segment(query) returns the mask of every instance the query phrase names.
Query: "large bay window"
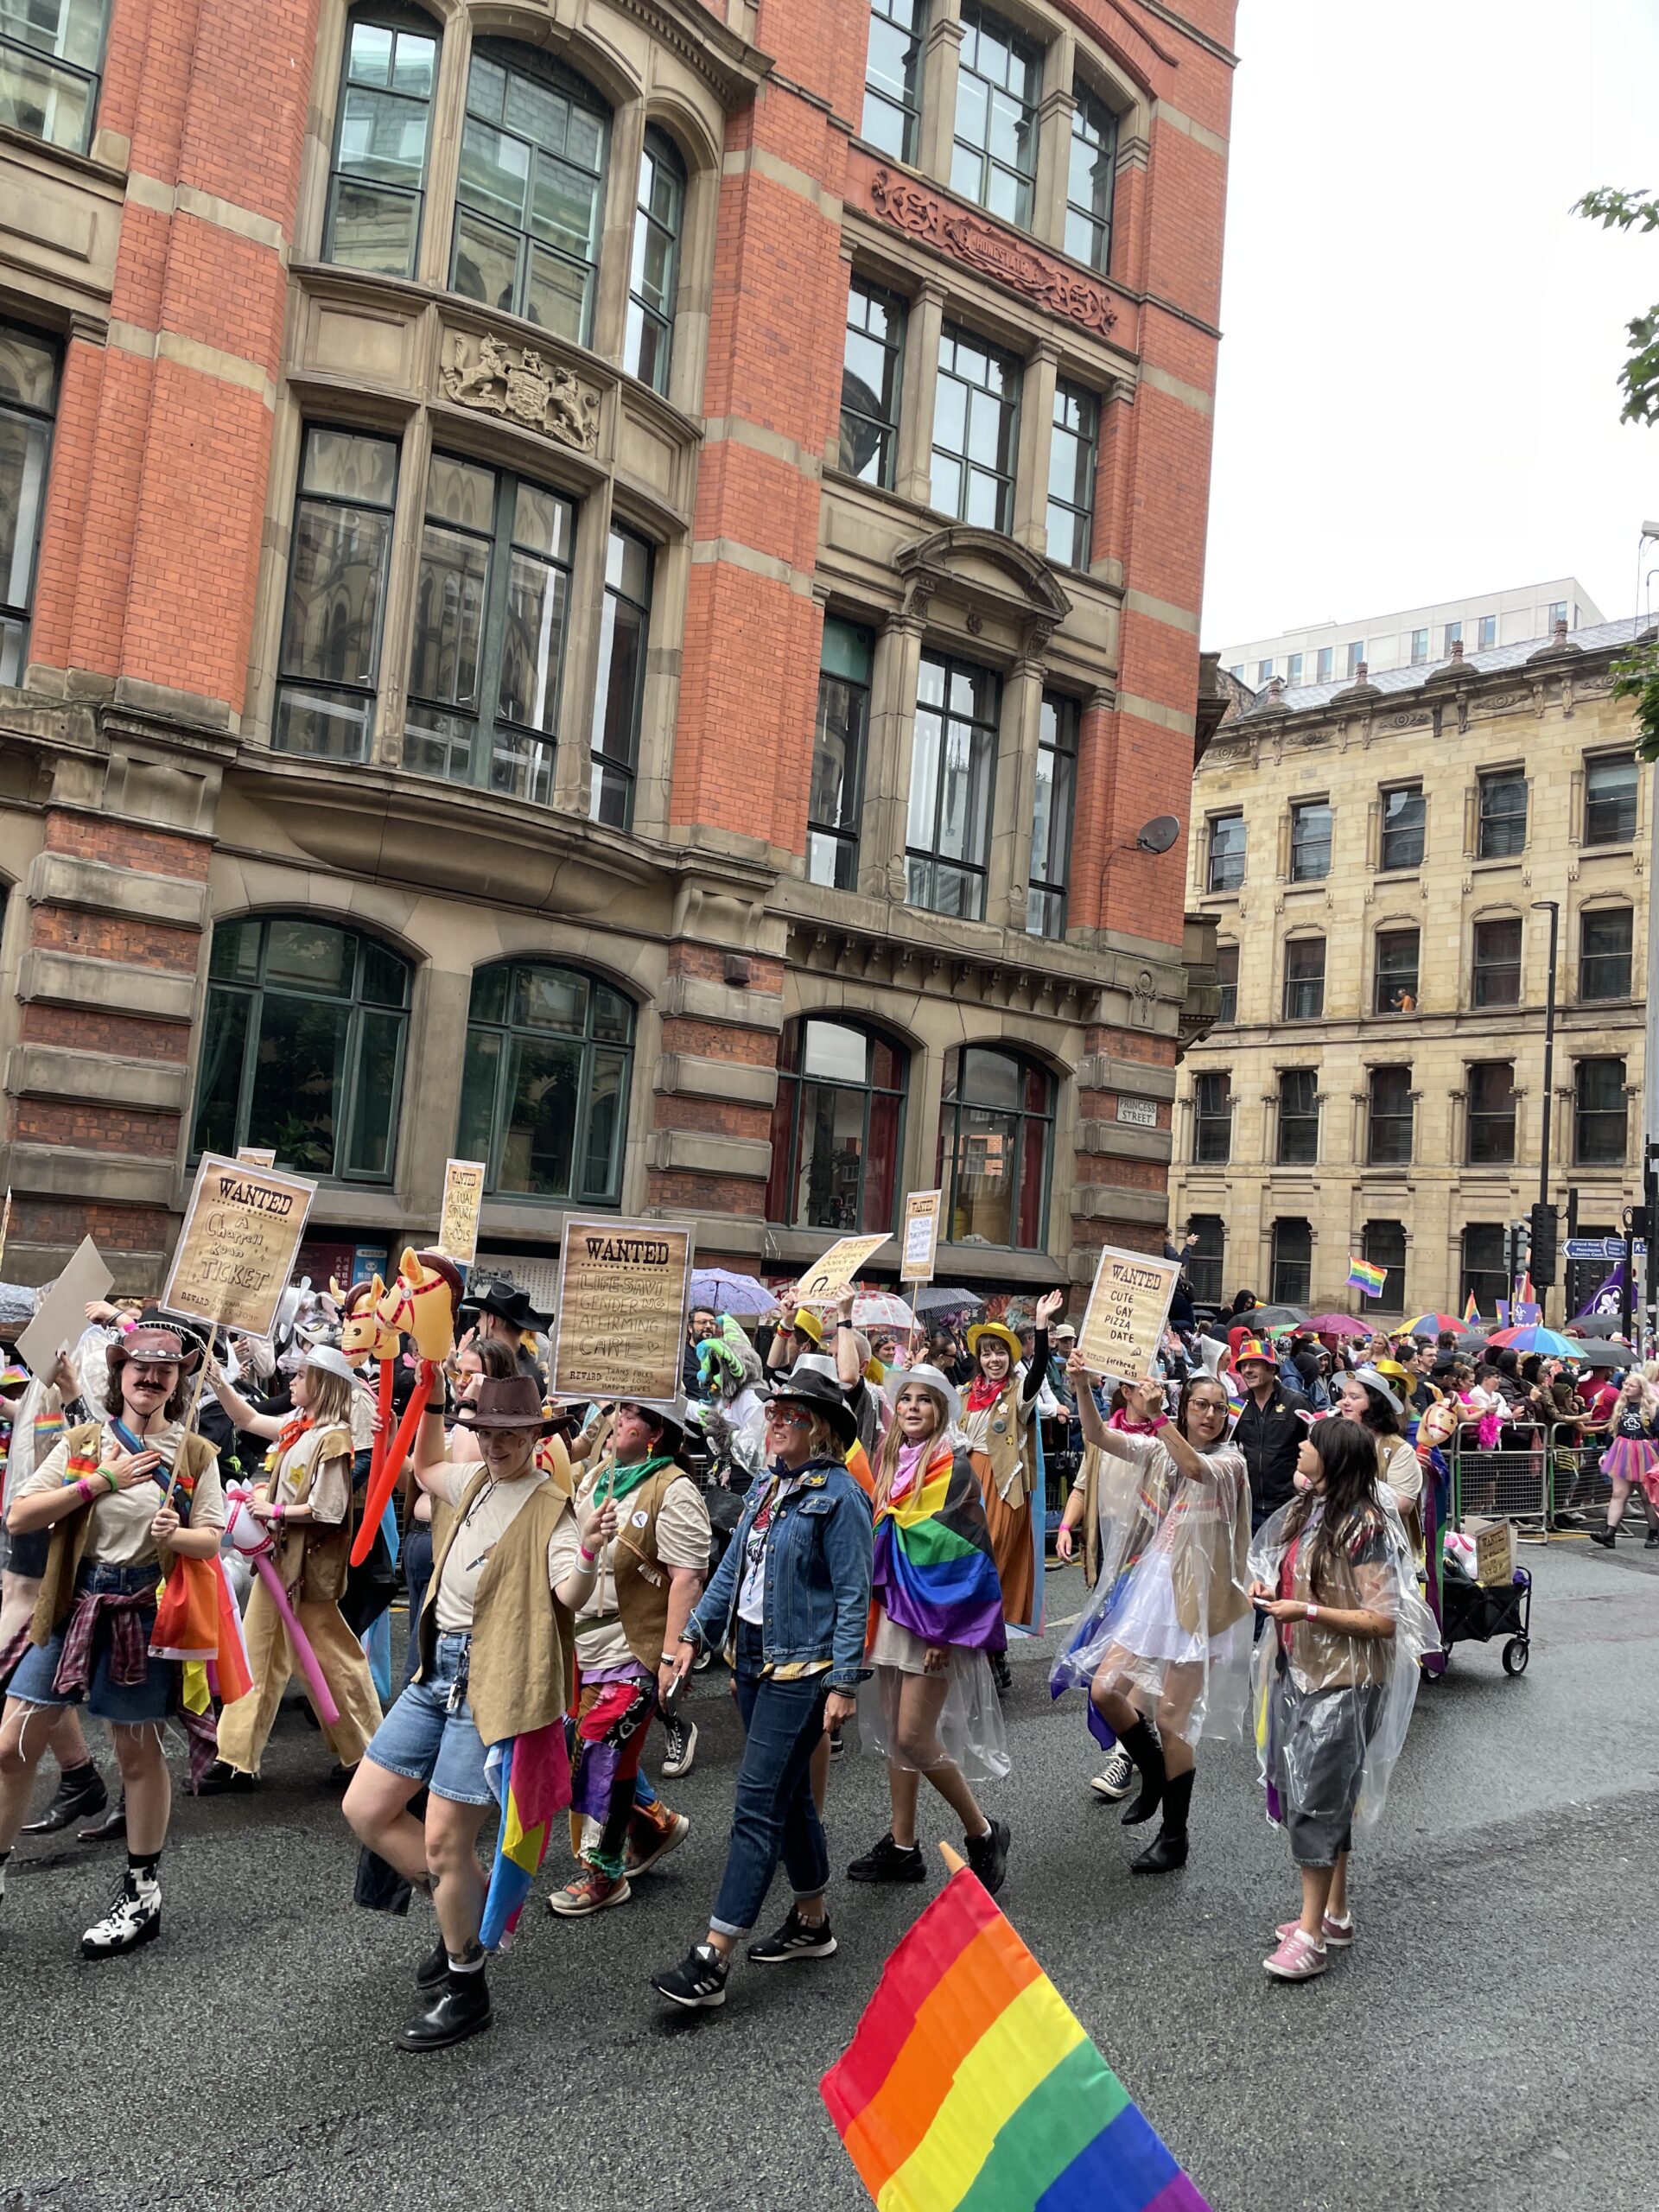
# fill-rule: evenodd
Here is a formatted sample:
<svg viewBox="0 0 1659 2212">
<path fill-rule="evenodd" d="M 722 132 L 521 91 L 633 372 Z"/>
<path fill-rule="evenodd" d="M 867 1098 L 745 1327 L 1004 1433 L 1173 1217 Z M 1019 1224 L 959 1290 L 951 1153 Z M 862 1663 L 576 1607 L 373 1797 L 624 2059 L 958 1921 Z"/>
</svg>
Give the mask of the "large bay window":
<svg viewBox="0 0 1659 2212">
<path fill-rule="evenodd" d="M 379 674 L 381 639 L 399 451 L 394 440 L 313 424 L 305 431 L 291 538 L 271 744 L 277 749 L 338 762 L 364 762 L 369 758 Z"/>
<path fill-rule="evenodd" d="M 439 45 L 436 26 L 422 15 L 394 6 L 359 10 L 348 22 L 323 250 L 324 260 L 369 273 L 410 279 L 416 272 Z"/>
</svg>

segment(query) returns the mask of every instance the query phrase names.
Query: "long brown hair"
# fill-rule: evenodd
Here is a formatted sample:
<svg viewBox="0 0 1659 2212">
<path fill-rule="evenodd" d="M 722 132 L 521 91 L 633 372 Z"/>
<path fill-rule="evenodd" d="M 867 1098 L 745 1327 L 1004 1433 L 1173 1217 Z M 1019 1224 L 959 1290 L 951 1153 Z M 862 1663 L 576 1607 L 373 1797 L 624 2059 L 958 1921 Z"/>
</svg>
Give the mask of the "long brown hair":
<svg viewBox="0 0 1659 2212">
<path fill-rule="evenodd" d="M 874 1470 L 878 1497 L 886 1497 L 905 1441 L 898 1424 L 895 1402 L 894 1414 L 881 1438 Z M 906 1377 L 895 1396 L 903 1395 L 903 1390 L 913 1385 L 925 1390 L 934 1405 L 938 1415 L 928 1442 L 930 1446 L 937 1442 L 949 1427 L 948 1408 L 943 1397 L 927 1383 L 916 1382 L 914 1377 Z"/>
<path fill-rule="evenodd" d="M 1308 1587 L 1314 1590 L 1342 1550 L 1361 1534 L 1382 1522 L 1377 1492 L 1382 1465 L 1376 1443 L 1370 1429 L 1344 1416 L 1332 1414 L 1313 1424 L 1307 1433 L 1325 1471 L 1324 1491 L 1300 1491 L 1290 1507 L 1284 1533 L 1287 1543 L 1304 1531 L 1318 1503 L 1323 1503 L 1323 1513 L 1308 1558 Z"/>
</svg>

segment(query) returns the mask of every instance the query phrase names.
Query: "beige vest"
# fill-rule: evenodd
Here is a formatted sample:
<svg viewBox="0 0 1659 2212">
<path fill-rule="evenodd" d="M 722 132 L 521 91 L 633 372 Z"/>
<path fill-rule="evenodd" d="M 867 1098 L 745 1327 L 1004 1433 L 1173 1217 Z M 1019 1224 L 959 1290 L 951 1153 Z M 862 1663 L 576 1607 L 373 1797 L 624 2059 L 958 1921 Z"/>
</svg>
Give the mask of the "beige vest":
<svg viewBox="0 0 1659 2212">
<path fill-rule="evenodd" d="M 632 1656 L 655 1675 L 665 1648 L 671 1574 L 658 1559 L 656 1543 L 657 1520 L 672 1484 L 690 1478 L 681 1467 L 672 1465 L 661 1470 L 619 1502 L 619 1530 L 613 1547 L 613 1570 L 618 1615 Z M 633 1519 L 642 1510 L 648 1516 L 645 1527 L 635 1527 Z"/>
<path fill-rule="evenodd" d="M 275 1563 L 291 1601 L 310 1604 L 339 1603 L 348 1584 L 350 1554 L 360 1509 L 361 1495 L 350 1488 L 349 1467 L 347 1512 L 339 1525 L 317 1524 L 285 1529 L 276 1548 Z M 351 1428 L 344 1424 L 306 1432 L 283 1457 L 287 1463 L 303 1459 L 294 1484 L 296 1503 L 307 1503 L 320 1468 L 332 1459 L 353 1458 L 354 1449 Z M 276 1470 L 264 1485 L 266 1496 L 276 1496 Z"/>
<path fill-rule="evenodd" d="M 1034 1402 L 1028 1418 L 1022 1418 L 1019 1381 L 1011 1376 L 1000 1395 L 984 1416 L 988 1436 L 985 1446 L 974 1455 L 988 1459 L 993 1484 L 1005 1504 L 1016 1505 L 1027 1497 L 1034 1486 L 1034 1454 L 1032 1449 L 1035 1409 Z"/>
<path fill-rule="evenodd" d="M 570 1611 L 557 1601 L 548 1582 L 548 1549 L 563 1516 L 573 1510 L 571 1497 L 556 1480 L 540 1482 L 493 1549 L 476 1586 L 467 1697 L 480 1735 L 486 1745 L 543 1727 L 563 1714 L 575 1670 Z M 435 1499 L 433 1522 L 434 1560 L 419 1626 L 420 1667 L 416 1680 L 425 1679 L 434 1664 L 436 1641 L 435 1599 L 448 1552 L 467 1509 L 490 1477 L 480 1464 L 454 1508 Z"/>
<path fill-rule="evenodd" d="M 91 1537 L 94 1499 L 52 1526 L 47 1566 L 31 1621 L 30 1642 L 42 1647 L 67 1619 L 73 1604 L 75 1578 Z M 217 1459 L 217 1448 L 207 1439 L 188 1432 L 182 1440 L 183 1470 L 198 1482 Z M 98 1422 L 79 1426 L 68 1433 L 67 1440 L 71 1457 L 99 1447 L 104 1423 Z"/>
</svg>

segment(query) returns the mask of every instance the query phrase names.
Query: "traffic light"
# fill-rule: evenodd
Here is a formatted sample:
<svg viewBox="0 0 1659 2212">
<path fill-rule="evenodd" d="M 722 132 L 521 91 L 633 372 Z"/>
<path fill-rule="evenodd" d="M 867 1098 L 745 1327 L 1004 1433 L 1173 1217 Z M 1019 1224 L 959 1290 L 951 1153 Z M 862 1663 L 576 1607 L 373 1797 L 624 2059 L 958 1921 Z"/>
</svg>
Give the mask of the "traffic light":
<svg viewBox="0 0 1659 2212">
<path fill-rule="evenodd" d="M 1541 1201 L 1534 1204 L 1529 1211 L 1530 1247 L 1529 1270 L 1535 1290 L 1552 1287 L 1557 1280 L 1557 1220 L 1555 1208 Z"/>
</svg>

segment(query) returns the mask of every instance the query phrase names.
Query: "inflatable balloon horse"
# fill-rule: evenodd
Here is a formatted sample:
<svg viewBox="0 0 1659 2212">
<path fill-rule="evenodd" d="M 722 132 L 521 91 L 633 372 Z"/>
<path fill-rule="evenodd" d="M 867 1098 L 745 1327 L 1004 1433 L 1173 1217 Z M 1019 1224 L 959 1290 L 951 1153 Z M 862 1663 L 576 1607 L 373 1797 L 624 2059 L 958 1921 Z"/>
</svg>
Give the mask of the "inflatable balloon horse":
<svg viewBox="0 0 1659 2212">
<path fill-rule="evenodd" d="M 397 1330 L 383 1320 L 378 1309 L 386 1298 L 386 1287 L 378 1274 L 344 1291 L 332 1280 L 329 1290 L 341 1310 L 341 1352 L 355 1370 L 360 1371 L 371 1359 L 378 1362 L 378 1423 L 373 1442 L 369 1478 L 371 1491 L 379 1474 L 392 1436 L 392 1394 L 399 1344 Z"/>
<path fill-rule="evenodd" d="M 463 1294 L 463 1281 L 454 1262 L 439 1252 L 405 1250 L 394 1284 L 383 1290 L 372 1309 L 376 1325 L 384 1332 L 410 1336 L 419 1359 L 416 1387 L 401 1425 L 369 1483 L 363 1513 L 351 1554 L 351 1565 L 359 1567 L 368 1555 L 398 1474 L 409 1454 L 440 1365 L 454 1347 L 456 1320 Z M 383 1376 L 389 1365 L 383 1360 Z"/>
</svg>

